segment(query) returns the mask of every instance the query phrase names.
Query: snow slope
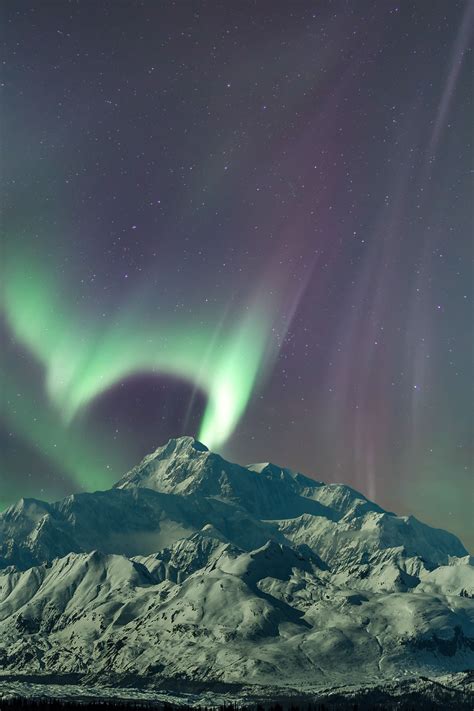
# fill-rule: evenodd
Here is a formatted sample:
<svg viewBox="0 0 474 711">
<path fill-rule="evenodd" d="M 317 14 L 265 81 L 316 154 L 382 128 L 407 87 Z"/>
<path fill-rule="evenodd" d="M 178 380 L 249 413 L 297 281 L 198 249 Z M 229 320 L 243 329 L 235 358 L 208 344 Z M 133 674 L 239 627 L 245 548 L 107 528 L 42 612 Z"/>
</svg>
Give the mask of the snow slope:
<svg viewBox="0 0 474 711">
<path fill-rule="evenodd" d="M 179 438 L 148 456 L 109 491 L 75 495 L 53 504 L 23 499 L 0 516 L 0 674 L 45 675 L 112 675 L 170 684 L 179 683 L 280 685 L 300 689 L 416 675 L 434 676 L 466 670 L 474 664 L 474 566 L 457 537 L 427 526 L 412 517 L 400 517 L 385 511 L 348 486 L 323 484 L 271 464 L 243 467 L 227 462 L 191 438 Z"/>
</svg>

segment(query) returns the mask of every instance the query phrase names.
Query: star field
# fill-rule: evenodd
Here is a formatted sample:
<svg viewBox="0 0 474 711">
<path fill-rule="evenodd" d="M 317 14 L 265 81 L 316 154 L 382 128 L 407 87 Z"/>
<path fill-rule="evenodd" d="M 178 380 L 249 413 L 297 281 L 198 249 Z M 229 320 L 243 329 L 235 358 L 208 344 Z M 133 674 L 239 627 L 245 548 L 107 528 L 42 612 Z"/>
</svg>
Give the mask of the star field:
<svg viewBox="0 0 474 711">
<path fill-rule="evenodd" d="M 3 507 L 22 496 L 55 498 L 75 490 L 108 487 L 143 456 L 172 436 L 192 433 L 226 457 L 243 463 L 270 459 L 323 480 L 347 482 L 384 506 L 456 532 L 468 546 L 474 543 L 471 522 L 473 442 L 472 261 L 472 38 L 474 3 L 455 0 L 264 2 L 25 2 L 6 2 L 3 72 L 3 204 L 2 389 L 0 503 Z"/>
</svg>

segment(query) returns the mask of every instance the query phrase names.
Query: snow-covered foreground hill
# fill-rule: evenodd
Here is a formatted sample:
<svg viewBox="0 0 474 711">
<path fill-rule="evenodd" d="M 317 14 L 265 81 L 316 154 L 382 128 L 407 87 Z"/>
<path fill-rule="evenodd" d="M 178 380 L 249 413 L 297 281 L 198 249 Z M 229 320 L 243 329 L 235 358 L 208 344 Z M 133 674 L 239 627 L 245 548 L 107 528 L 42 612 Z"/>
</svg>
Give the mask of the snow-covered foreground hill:
<svg viewBox="0 0 474 711">
<path fill-rule="evenodd" d="M 205 695 L 218 689 L 256 689 L 281 687 L 295 693 L 408 678 L 458 673 L 474 667 L 474 568 L 471 559 L 456 536 L 427 526 L 411 517 L 395 517 L 347 486 L 323 484 L 271 464 L 242 467 L 225 461 L 191 438 L 174 439 L 145 459 L 110 491 L 75 495 L 54 504 L 24 499 L 0 515 L 0 669 L 5 683 L 42 680 L 58 684 L 105 682 L 171 690 L 200 688 Z"/>
</svg>

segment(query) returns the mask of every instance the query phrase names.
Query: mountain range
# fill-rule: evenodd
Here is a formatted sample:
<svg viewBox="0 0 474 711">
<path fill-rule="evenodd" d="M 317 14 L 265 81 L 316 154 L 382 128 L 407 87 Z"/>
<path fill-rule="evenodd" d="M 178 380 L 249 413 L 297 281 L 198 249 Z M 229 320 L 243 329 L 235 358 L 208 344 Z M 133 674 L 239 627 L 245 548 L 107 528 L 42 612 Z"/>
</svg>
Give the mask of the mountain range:
<svg viewBox="0 0 474 711">
<path fill-rule="evenodd" d="M 474 659 L 474 560 L 455 535 L 426 525 L 411 516 L 395 516 L 344 484 L 326 484 L 269 463 L 244 467 L 227 461 L 191 437 L 181 437 L 155 450 L 108 491 L 74 494 L 54 503 L 24 498 L 0 514 L 0 693 L 23 693 L 41 683 L 43 689 L 90 685 L 142 689 L 143 695 L 168 693 L 175 700 L 185 692 L 200 702 L 219 692 L 229 698 L 314 697 L 324 692 L 407 684 L 443 678 L 444 687 L 452 687 L 459 709 L 472 692 L 472 670 Z"/>
</svg>

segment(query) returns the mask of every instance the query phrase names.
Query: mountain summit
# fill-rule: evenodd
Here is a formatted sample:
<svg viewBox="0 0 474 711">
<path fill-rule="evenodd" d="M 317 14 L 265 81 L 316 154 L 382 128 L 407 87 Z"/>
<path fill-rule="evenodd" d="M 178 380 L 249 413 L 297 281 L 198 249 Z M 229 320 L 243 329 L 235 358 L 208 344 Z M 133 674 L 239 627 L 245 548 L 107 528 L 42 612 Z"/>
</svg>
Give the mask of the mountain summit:
<svg viewBox="0 0 474 711">
<path fill-rule="evenodd" d="M 460 672 L 474 663 L 474 567 L 461 542 L 453 534 L 427 526 L 414 518 L 389 513 L 347 485 L 322 483 L 269 463 L 244 467 L 227 461 L 190 436 L 171 440 L 148 456 L 108 491 L 76 494 L 52 504 L 27 498 L 0 514 L 0 658 L 2 675 L 71 677 L 90 680 L 90 670 L 119 684 L 124 679 L 162 688 L 196 684 L 209 689 L 217 684 L 265 688 L 276 684 L 299 693 L 333 685 Z"/>
<path fill-rule="evenodd" d="M 219 455 L 210 452 L 206 446 L 192 437 L 185 436 L 175 439 L 170 439 L 166 445 L 158 448 L 151 454 L 145 457 L 139 465 L 135 467 L 116 484 L 114 488 L 125 489 L 136 487 L 140 487 L 168 493 L 189 493 L 206 474 L 210 474 L 219 462 L 224 462 Z"/>
</svg>

